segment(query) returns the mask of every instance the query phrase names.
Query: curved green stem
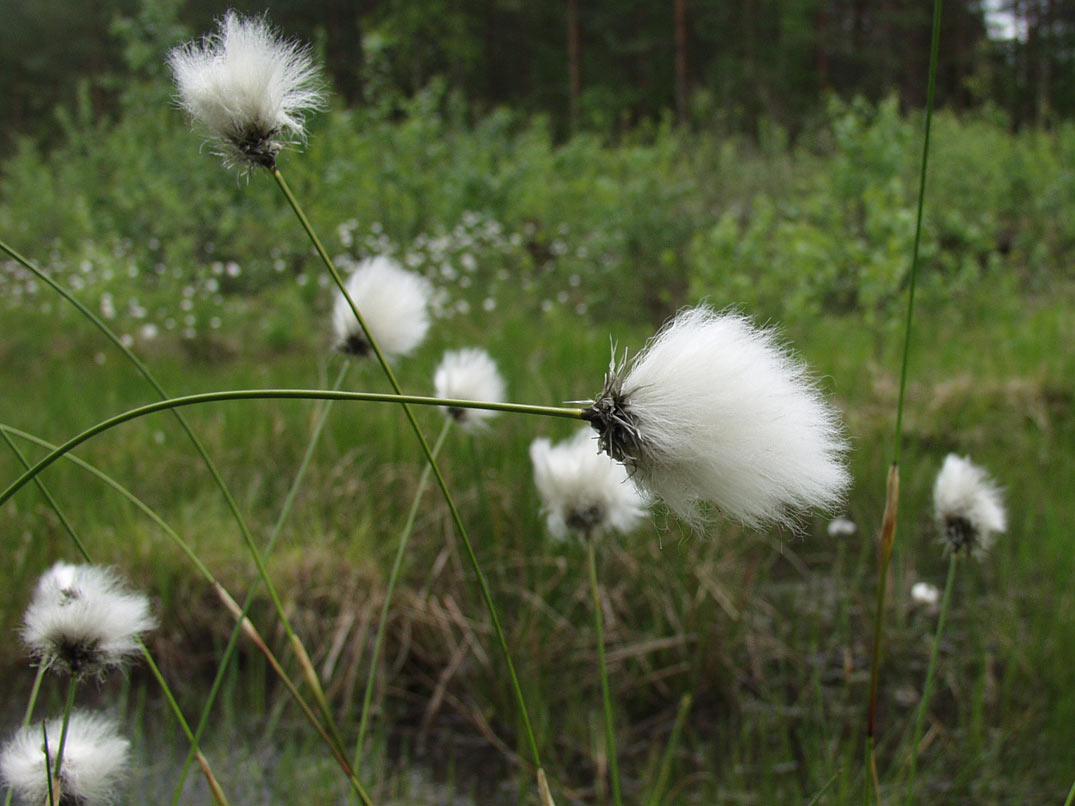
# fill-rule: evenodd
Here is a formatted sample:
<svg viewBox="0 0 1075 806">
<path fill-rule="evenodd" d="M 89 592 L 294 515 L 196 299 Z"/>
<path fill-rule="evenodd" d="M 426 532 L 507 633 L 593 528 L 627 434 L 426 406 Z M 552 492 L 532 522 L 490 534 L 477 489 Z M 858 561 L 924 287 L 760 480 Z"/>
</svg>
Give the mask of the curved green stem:
<svg viewBox="0 0 1075 806">
<path fill-rule="evenodd" d="M 44 469 L 69 451 L 98 434 L 129 421 L 157 412 L 191 405 L 232 400 L 265 399 L 345 400 L 368 402 L 411 403 L 418 405 L 447 406 L 519 412 L 580 419 L 582 411 L 578 409 L 531 406 L 473 401 L 449 400 L 432 397 L 320 390 L 284 389 L 247 389 L 197 394 L 167 399 L 129 410 L 98 423 L 65 442 L 26 471 L 0 494 L 0 504 L 4 503 Z M 264 569 L 260 552 L 256 552 L 260 574 Z M 269 581 L 262 576 L 268 590 L 274 591 Z M 433 470 L 441 480 L 439 471 Z"/>
<path fill-rule="evenodd" d="M 431 468 L 451 514 L 452 519 L 478 583 L 483 600 L 493 625 L 498 644 L 508 672 L 528 743 L 539 777 L 539 781 L 543 779 L 540 755 L 524 697 L 486 577 L 482 571 L 465 526 L 441 471 L 434 457 L 430 446 L 408 402 L 401 401 L 402 408 L 417 439 L 426 460 Z M 274 178 L 314 246 L 341 293 L 345 298 L 393 389 L 399 395 L 403 395 L 400 385 L 360 312 L 347 290 L 343 280 L 298 201 L 293 194 L 279 169 L 274 166 L 272 170 Z M 568 416 L 582 416 L 580 412 Z"/>
<path fill-rule="evenodd" d="M 606 664 L 605 647 L 601 609 L 600 588 L 598 582 L 596 567 L 595 545 L 592 535 L 586 535 L 587 556 L 590 588 L 594 612 L 594 621 L 598 655 L 600 680 L 602 695 L 606 741 L 613 801 L 616 806 L 622 806 L 622 800 L 618 767 L 618 755 L 615 737 L 614 716 Z"/>
<path fill-rule="evenodd" d="M 403 559 L 413 530 L 419 506 L 429 482 L 432 467 L 427 464 L 420 477 L 413 501 L 403 528 L 389 575 L 370 661 L 370 668 L 364 691 L 353 765 L 356 770 L 359 765 L 367 728 L 377 667 L 384 635 L 386 630 L 390 605 L 401 568 Z M 438 456 L 452 425 L 452 419 L 448 417 L 433 447 L 434 459 Z"/>
<path fill-rule="evenodd" d="M 946 582 L 938 618 L 938 622 L 923 690 L 915 721 L 910 752 L 910 767 L 906 799 L 907 806 L 912 805 L 917 768 L 918 748 L 931 696 L 941 641 L 947 614 L 956 571 L 958 556 L 954 551 L 950 557 Z"/>
</svg>

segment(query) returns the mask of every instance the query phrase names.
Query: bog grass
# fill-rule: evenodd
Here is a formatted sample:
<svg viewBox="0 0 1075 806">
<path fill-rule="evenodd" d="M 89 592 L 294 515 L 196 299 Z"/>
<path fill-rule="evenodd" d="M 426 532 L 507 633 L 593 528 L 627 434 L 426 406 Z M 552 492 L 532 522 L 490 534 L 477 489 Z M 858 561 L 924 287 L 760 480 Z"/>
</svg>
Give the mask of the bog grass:
<svg viewBox="0 0 1075 806">
<path fill-rule="evenodd" d="M 826 802 L 858 802 L 863 784 L 860 764 L 874 578 L 874 535 L 882 511 L 887 442 L 896 389 L 894 340 L 851 315 L 788 321 L 785 331 L 835 396 L 848 421 L 855 481 L 847 512 L 861 527 L 856 538 L 831 539 L 817 518 L 803 535 L 752 533 L 719 521 L 709 534 L 692 535 L 661 514 L 637 535 L 603 545 L 599 559 L 607 596 L 606 629 L 626 797 L 638 801 L 652 785 L 681 694 L 693 699 L 666 802 L 772 802 L 809 797 L 840 769 Z M 933 625 L 932 615 L 908 603 L 913 581 L 943 582 L 944 564 L 929 514 L 931 482 L 946 452 L 969 453 L 1004 484 L 1013 523 L 990 557 L 959 576 L 919 773 L 922 802 L 1060 802 L 1066 787 L 1073 691 L 1070 524 L 1075 435 L 1072 415 L 1071 288 L 1059 282 L 1050 295 L 976 293 L 924 306 L 914 335 L 900 529 L 892 570 L 878 740 L 883 784 L 898 792 Z M 591 802 L 592 770 L 604 757 L 583 547 L 552 542 L 542 526 L 526 449 L 537 434 L 565 437 L 573 425 L 502 416 L 485 436 L 451 435 L 443 459 L 503 616 L 549 768 L 568 793 Z M 386 793 L 419 767 L 488 803 L 497 796 L 478 784 L 490 764 L 510 783 L 518 738 L 510 693 L 491 653 L 488 625 L 441 502 L 429 495 L 419 519 L 390 623 L 377 698 L 374 779 Z M 345 722 L 356 712 L 392 549 L 423 465 L 395 407 L 337 405 L 270 570 Z M 96 559 L 117 564 L 158 598 L 162 625 L 151 642 L 191 711 L 230 627 L 216 602 L 176 550 L 131 508 L 66 462 L 47 472 L 47 484 L 67 508 Z M 56 332 L 47 317 L 31 312 L 8 320 L 33 353 L 7 354 L 2 420 L 56 442 L 109 414 L 151 400 L 140 378 L 109 353 L 101 364 L 93 332 L 77 324 Z M 170 522 L 232 591 L 245 592 L 254 572 L 220 496 L 167 414 L 122 426 L 77 453 L 126 483 Z M 424 393 L 442 348 L 480 342 L 499 358 L 514 400 L 555 404 L 595 393 L 608 358 L 608 335 L 576 315 L 515 316 L 510 298 L 494 312 L 440 327 L 432 342 L 398 367 L 404 388 Z M 243 401 L 189 410 L 192 425 L 210 447 L 257 535 L 267 535 L 312 427 L 317 403 Z M 249 334 L 233 333 L 225 357 L 208 361 L 163 343 L 151 347 L 150 361 L 163 384 L 179 393 L 247 386 L 326 386 L 341 359 L 317 348 L 271 351 Z M 225 691 L 212 734 L 254 730 L 248 714 L 266 713 L 273 737 L 262 763 L 287 780 L 318 754 L 258 656 L 245 652 Z M 71 556 L 68 539 L 35 491 L 26 490 L 4 509 L 9 581 L 2 594 L 3 629 L 12 634 L 36 575 L 56 557 Z M 225 785 L 244 790 L 254 758 L 220 771 Z M 641 345 L 649 328 L 611 326 L 620 345 Z M 351 388 L 379 389 L 382 379 L 370 366 L 350 377 Z M 272 636 L 272 609 L 261 599 L 254 618 Z M 265 785 L 266 802 L 287 802 L 284 784 Z M 11 670 L 23 662 L 14 643 L 3 662 Z M 17 473 L 13 458 L 3 456 L 5 478 Z M 138 691 L 148 683 L 136 672 L 128 685 Z M 342 793 L 328 773 L 313 777 Z M 434 429 L 439 412 L 419 414 Z M 159 708 L 146 716 L 155 735 Z"/>
<path fill-rule="evenodd" d="M 388 250 L 435 280 L 443 292 L 431 341 L 396 367 L 405 391 L 426 394 L 442 350 L 480 344 L 499 361 L 512 401 L 556 405 L 598 392 L 612 343 L 637 350 L 663 314 L 701 297 L 777 322 L 843 411 L 853 446 L 848 514 L 860 527 L 855 538 L 830 538 L 819 514 L 799 534 L 751 532 L 722 519 L 694 534 L 660 511 L 634 537 L 603 542 L 597 555 L 624 802 L 699 803 L 863 802 L 865 722 L 880 524 L 897 393 L 917 127 L 893 106 L 833 103 L 823 126 L 790 151 L 671 129 L 642 130 L 615 146 L 586 135 L 555 145 L 540 124 L 500 111 L 468 128 L 447 117 L 452 102 L 430 89 L 394 118 L 347 111 L 324 116 L 293 182 L 341 262 Z M 938 117 L 933 166 L 905 416 L 900 523 L 888 587 L 877 750 L 885 800 L 901 796 L 935 615 L 909 601 L 914 581 L 943 582 L 945 565 L 931 519 L 930 488 L 946 452 L 969 454 L 1004 486 L 1012 525 L 990 556 L 959 574 L 918 769 L 919 803 L 1061 803 L 1070 785 L 1075 692 L 1071 489 L 1075 488 L 1075 364 L 1070 271 L 1073 129 L 1011 135 L 991 121 Z M 163 106 L 141 103 L 96 137 L 78 136 L 47 159 L 28 146 L 5 166 L 0 226 L 130 339 L 174 395 L 237 387 L 329 387 L 343 359 L 330 351 L 327 290 L 297 227 L 266 181 L 238 187 L 202 154 Z M 374 699 L 372 743 L 360 770 L 377 803 L 536 803 L 514 698 L 492 644 L 491 628 L 442 499 L 427 493 L 392 604 Z M 528 446 L 537 435 L 565 438 L 575 424 L 501 415 L 484 435 L 450 434 L 441 461 L 492 588 L 559 803 L 603 803 L 609 794 L 594 786 L 607 764 L 584 547 L 548 537 L 531 480 Z M 396 541 L 424 464 L 396 406 L 337 404 L 268 569 L 348 737 L 352 737 Z M 112 414 L 154 400 L 153 392 L 92 327 L 4 263 L 0 341 L 0 421 L 57 443 Z M 58 462 L 43 477 L 98 561 L 115 564 L 154 597 L 162 625 L 150 643 L 189 716 L 198 713 L 232 624 L 209 589 L 150 522 L 71 463 Z M 342 802 L 347 788 L 259 655 L 243 644 L 211 723 L 206 751 L 235 802 Z M 120 426 L 75 451 L 131 488 L 180 533 L 237 599 L 256 575 L 222 497 L 172 418 L 164 413 Z M 266 541 L 318 415 L 316 402 L 244 401 L 187 409 L 186 415 L 222 471 L 258 541 Z M 13 636 L 35 578 L 56 558 L 74 558 L 66 532 L 30 486 L 0 509 L 7 584 L 0 589 L 0 629 Z M 129 803 L 166 799 L 185 748 L 141 669 L 86 696 L 121 707 L 139 753 Z M 31 676 L 16 640 L 0 648 L 5 712 L 21 713 Z M 278 650 L 287 642 L 264 595 L 251 616 Z M 349 374 L 347 389 L 388 391 L 372 364 Z M 692 699 L 665 776 L 662 769 L 683 695 Z M 12 480 L 22 467 L 0 450 L 0 477 Z M 439 431 L 439 411 L 417 412 L 426 434 Z"/>
</svg>

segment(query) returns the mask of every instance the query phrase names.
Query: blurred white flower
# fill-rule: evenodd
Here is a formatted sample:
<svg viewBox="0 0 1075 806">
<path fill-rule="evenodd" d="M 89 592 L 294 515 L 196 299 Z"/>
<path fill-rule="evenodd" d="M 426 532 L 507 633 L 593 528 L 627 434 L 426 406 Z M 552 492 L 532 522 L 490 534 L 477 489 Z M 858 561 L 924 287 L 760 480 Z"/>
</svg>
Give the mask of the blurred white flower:
<svg viewBox="0 0 1075 806">
<path fill-rule="evenodd" d="M 430 324 L 428 306 L 432 292 L 429 283 L 419 275 L 404 269 L 393 259 L 382 255 L 361 262 L 346 284 L 347 291 L 366 323 L 372 336 L 386 357 L 406 355 L 415 349 L 424 339 Z M 370 346 L 346 298 L 341 293 L 337 297 L 333 313 L 333 320 L 339 350 L 347 355 L 363 356 L 369 353 Z"/>
<path fill-rule="evenodd" d="M 439 398 L 493 402 L 503 402 L 505 395 L 505 384 L 494 361 L 485 350 L 477 348 L 467 348 L 445 353 L 434 374 L 434 395 Z M 455 407 L 449 406 L 446 412 L 465 428 L 472 430 L 481 426 L 489 418 L 496 415 L 495 411 Z"/>
<path fill-rule="evenodd" d="M 857 525 L 852 521 L 845 517 L 837 517 L 829 522 L 827 526 L 827 532 L 829 536 L 833 538 L 848 537 L 854 536 L 857 532 Z"/>
<path fill-rule="evenodd" d="M 208 132 L 228 166 L 275 168 L 276 155 L 285 146 L 306 141 L 304 119 L 307 112 L 324 108 L 325 98 L 318 70 L 313 64 L 308 47 L 281 38 L 270 26 L 264 17 L 243 17 L 230 10 L 217 23 L 217 32 L 207 35 L 199 42 L 190 42 L 172 49 L 167 58 L 178 90 L 180 106 Z"/>
<path fill-rule="evenodd" d="M 910 593 L 912 601 L 916 604 L 928 607 L 933 607 L 938 604 L 940 595 L 937 587 L 927 582 L 917 582 L 912 585 Z"/>
<path fill-rule="evenodd" d="M 847 446 L 836 411 L 825 401 L 803 364 L 781 347 L 772 331 L 757 328 L 741 315 L 716 312 L 704 305 L 679 312 L 631 361 L 610 367 L 604 388 L 584 414 L 598 432 L 602 449 L 627 465 L 635 481 L 664 500 L 673 512 L 695 526 L 704 519 L 702 504 L 707 501 L 748 526 L 759 527 L 770 522 L 795 525 L 797 511 L 811 506 L 832 507 L 840 502 L 850 480 L 843 461 Z"/>
<path fill-rule="evenodd" d="M 569 439 L 555 445 L 545 438 L 536 439 L 530 447 L 535 483 L 541 496 L 549 530 L 556 538 L 564 539 L 571 530 L 585 537 L 608 530 L 626 533 L 637 527 L 644 515 L 647 503 L 643 495 L 629 478 L 624 465 L 599 452 L 597 441 L 589 429 L 584 428 Z"/>
<path fill-rule="evenodd" d="M 76 677 L 100 675 L 110 668 L 122 666 L 139 651 L 139 635 L 157 626 L 146 595 L 127 590 L 112 570 L 92 565 L 74 565 L 58 562 L 39 579 L 31 602 L 25 614 L 21 634 L 32 655 L 41 665 L 59 669 Z"/>
<path fill-rule="evenodd" d="M 970 554 L 987 551 L 991 548 L 996 533 L 1006 531 L 1007 519 L 1000 491 L 984 469 L 974 464 L 968 458 L 948 454 L 934 484 L 934 510 L 947 552 L 964 552 Z"/>
<path fill-rule="evenodd" d="M 127 765 L 129 742 L 119 735 L 116 724 L 107 717 L 75 710 L 70 715 L 57 791 L 57 781 L 53 782 L 55 803 L 60 804 L 74 803 L 88 805 L 110 803 Z M 0 778 L 27 804 L 48 804 L 49 785 L 46 773 L 46 744 L 40 722 L 21 728 L 0 752 Z M 45 726 L 50 769 L 54 766 L 61 737 L 62 719 L 48 720 Z"/>
</svg>

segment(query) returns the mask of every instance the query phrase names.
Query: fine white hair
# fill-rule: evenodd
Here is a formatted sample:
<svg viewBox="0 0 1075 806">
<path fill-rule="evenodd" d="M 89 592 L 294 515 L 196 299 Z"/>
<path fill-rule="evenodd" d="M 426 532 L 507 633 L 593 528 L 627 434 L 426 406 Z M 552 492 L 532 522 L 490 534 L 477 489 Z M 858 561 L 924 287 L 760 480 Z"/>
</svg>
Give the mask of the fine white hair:
<svg viewBox="0 0 1075 806">
<path fill-rule="evenodd" d="M 275 33 L 264 17 L 244 17 L 229 10 L 218 22 L 217 32 L 206 35 L 200 42 L 190 42 L 172 49 L 167 58 L 177 87 L 179 104 L 214 139 L 227 165 L 273 167 L 276 155 L 285 145 L 305 142 L 305 114 L 325 107 L 325 97 L 318 71 L 306 46 L 283 39 Z"/>
<path fill-rule="evenodd" d="M 535 483 L 542 500 L 549 530 L 557 538 L 564 539 L 571 530 L 586 536 L 608 530 L 627 533 L 636 528 L 645 514 L 647 503 L 643 495 L 630 479 L 624 465 L 599 452 L 596 438 L 587 427 L 568 439 L 554 445 L 546 438 L 535 439 L 530 448 Z"/>
<path fill-rule="evenodd" d="M 486 351 L 480 348 L 466 348 L 446 352 L 434 373 L 434 393 L 437 398 L 481 401 L 499 403 L 505 399 L 505 383 L 498 370 L 496 363 Z M 496 411 L 455 407 L 448 407 L 448 413 L 465 428 L 474 429 L 483 425 L 486 420 L 496 415 Z"/>
<path fill-rule="evenodd" d="M 731 312 L 719 313 L 704 305 L 680 311 L 628 364 L 611 370 L 603 392 L 586 413 L 601 435 L 602 447 L 625 462 L 639 484 L 661 498 L 673 512 L 694 526 L 704 520 L 702 502 L 707 502 L 755 529 L 774 522 L 795 527 L 800 510 L 810 507 L 834 508 L 842 499 L 851 479 L 843 461 L 848 446 L 836 411 L 825 401 L 805 365 L 788 353 L 771 330 L 756 328 L 747 317 Z"/>
<path fill-rule="evenodd" d="M 432 289 L 426 279 L 401 267 L 395 260 L 385 255 L 362 260 L 346 284 L 347 291 L 361 314 L 372 336 L 386 357 L 409 355 L 424 339 L 431 324 L 428 309 Z M 369 349 L 368 342 L 347 300 L 341 292 L 337 296 L 333 312 L 333 323 L 340 351 L 361 356 Z"/>
<path fill-rule="evenodd" d="M 60 792 L 55 794 L 57 803 L 70 801 L 88 805 L 105 804 L 113 801 L 116 789 L 127 767 L 129 741 L 119 735 L 115 722 L 103 716 L 83 711 L 73 711 L 70 716 L 60 775 Z M 26 803 L 39 804 L 48 802 L 45 743 L 40 722 L 21 728 L 5 745 L 0 754 L 0 777 Z M 62 719 L 56 717 L 45 724 L 50 769 L 54 768 L 62 731 Z"/>
<path fill-rule="evenodd" d="M 59 669 L 78 677 L 103 674 L 108 668 L 121 667 L 138 652 L 140 635 L 156 626 L 147 596 L 129 591 L 111 569 L 89 565 L 72 565 L 61 562 L 56 564 L 40 578 L 31 602 L 25 613 L 21 634 L 32 656 L 42 665 Z"/>
<path fill-rule="evenodd" d="M 989 551 L 996 534 L 1007 530 L 1007 518 L 1000 490 L 984 469 L 972 463 L 968 457 L 948 454 L 934 484 L 934 506 L 936 518 L 948 551 L 957 552 L 963 550 L 969 553 Z"/>
</svg>

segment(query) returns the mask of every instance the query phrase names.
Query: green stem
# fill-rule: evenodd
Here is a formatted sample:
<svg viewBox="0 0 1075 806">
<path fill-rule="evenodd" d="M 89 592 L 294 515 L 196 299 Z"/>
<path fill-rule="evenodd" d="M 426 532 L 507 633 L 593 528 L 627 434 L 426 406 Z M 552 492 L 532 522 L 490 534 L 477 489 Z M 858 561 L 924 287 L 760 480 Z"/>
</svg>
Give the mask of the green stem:
<svg viewBox="0 0 1075 806">
<path fill-rule="evenodd" d="M 912 805 L 917 768 L 918 746 L 921 740 L 922 732 L 931 697 L 938 656 L 956 571 L 958 556 L 954 551 L 950 557 L 946 582 L 938 619 L 937 627 L 922 695 L 915 721 L 911 747 L 910 768 L 906 800 L 907 806 Z"/>
<path fill-rule="evenodd" d="M 647 799 L 647 806 L 660 806 L 669 777 L 674 756 L 679 744 L 683 728 L 692 704 L 692 695 L 684 694 L 680 700 L 672 730 L 663 755 L 656 782 L 650 795 Z"/>
<path fill-rule="evenodd" d="M 43 749 L 45 757 L 46 780 L 47 782 L 48 806 L 55 806 L 55 799 L 53 785 L 53 776 L 48 742 L 47 723 L 42 719 Z"/>
<path fill-rule="evenodd" d="M 1072 806 L 1073 803 L 1075 803 L 1075 782 L 1073 782 L 1063 806 Z"/>
<path fill-rule="evenodd" d="M 401 569 L 404 556 L 412 534 L 420 503 L 427 488 L 432 468 L 427 463 L 420 477 L 416 491 L 402 531 L 388 579 L 370 662 L 370 669 L 365 686 L 355 749 L 354 768 L 358 768 L 365 739 L 378 661 L 387 624 L 390 604 Z M 433 447 L 434 459 L 438 456 L 452 425 L 452 419 L 448 417 Z"/>
<path fill-rule="evenodd" d="M 878 692 L 880 657 L 884 622 L 883 611 L 887 582 L 887 574 L 894 540 L 898 500 L 893 500 L 891 493 L 894 484 L 898 488 L 903 429 L 903 416 L 907 384 L 915 295 L 917 280 L 929 150 L 932 114 L 934 104 L 940 33 L 942 0 L 934 0 L 926 110 L 915 227 L 901 362 L 900 380 L 893 440 L 893 456 L 889 479 L 890 498 L 886 504 L 886 521 L 891 516 L 891 530 L 883 536 L 879 566 L 877 606 L 874 623 L 874 636 L 867 724 L 867 781 L 873 780 L 875 788 L 879 788 L 876 772 L 875 741 L 875 722 Z"/>
<path fill-rule="evenodd" d="M 816 806 L 816 804 L 820 803 L 822 797 L 832 786 L 842 773 L 842 770 L 837 770 L 825 783 L 822 787 L 811 799 L 806 806 Z"/>
<path fill-rule="evenodd" d="M 607 673 L 600 590 L 597 576 L 595 542 L 591 534 L 586 534 L 585 539 L 587 550 L 589 580 L 594 611 L 594 621 L 598 654 L 599 672 L 602 695 L 606 741 L 606 750 L 609 761 L 609 774 L 614 802 L 615 806 L 622 806 L 622 802 L 618 764 L 617 746 L 615 736 L 613 707 Z"/>
<path fill-rule="evenodd" d="M 299 467 L 293 480 L 264 551 L 266 559 L 271 555 L 283 527 L 289 516 L 305 475 L 311 462 L 325 425 L 335 402 L 330 400 L 323 406 Z M 237 647 L 241 629 L 241 620 L 234 627 L 218 667 L 216 675 L 202 708 L 195 736 L 200 738 L 207 728 L 214 703 L 223 684 L 225 673 Z M 191 747 L 187 757 L 173 799 L 173 806 L 177 805 L 182 788 L 194 759 L 195 748 Z M 240 610 L 242 617 L 246 617 L 254 601 L 259 578 L 255 577 L 247 593 Z M 352 363 L 345 361 L 332 389 L 337 391 L 342 385 Z"/>
<path fill-rule="evenodd" d="M 916 284 L 919 262 L 919 251 L 921 235 L 930 140 L 932 113 L 934 104 L 941 22 L 942 0 L 934 0 L 930 57 L 922 155 L 920 173 L 915 232 L 912 253 L 912 262 L 909 280 L 908 302 L 906 316 L 903 351 L 893 450 L 893 463 L 899 464 L 902 439 L 902 421 L 907 380 L 909 348 L 912 331 Z"/>
<path fill-rule="evenodd" d="M 540 778 L 542 766 L 526 703 L 487 581 L 478 561 L 465 526 L 446 482 L 423 432 L 408 401 L 401 400 L 401 406 L 416 437 L 426 460 L 431 467 L 446 503 L 472 569 L 478 582 L 482 597 L 492 622 L 499 647 L 508 670 L 513 692 L 519 709 L 530 750 Z M 400 385 L 337 270 L 298 201 L 291 191 L 279 169 L 275 167 L 271 170 L 277 183 L 318 253 L 341 293 L 347 301 L 394 391 L 402 396 Z M 561 415 L 581 418 L 581 410 L 569 415 Z"/>
<path fill-rule="evenodd" d="M 368 402 L 411 403 L 416 405 L 447 406 L 506 411 L 581 419 L 582 411 L 578 409 L 442 399 L 433 397 L 393 395 L 388 394 L 319 390 L 285 389 L 248 389 L 205 393 L 172 398 L 145 405 L 114 416 L 91 427 L 61 445 L 25 472 L 0 494 L 0 504 L 4 503 L 44 469 L 66 453 L 91 438 L 123 423 L 157 412 L 187 406 L 220 401 L 258 399 L 344 400 Z M 256 552 L 256 559 L 259 565 L 259 575 L 264 571 L 260 552 Z M 263 577 L 269 591 L 275 592 L 268 580 Z M 433 472 L 442 480 L 436 468 Z"/>
<path fill-rule="evenodd" d="M 67 695 L 62 720 L 61 733 L 53 771 L 54 776 L 59 780 L 62 773 L 62 766 L 68 733 L 71 714 L 73 709 L 78 680 L 75 675 L 71 675 L 68 685 Z"/>
</svg>

